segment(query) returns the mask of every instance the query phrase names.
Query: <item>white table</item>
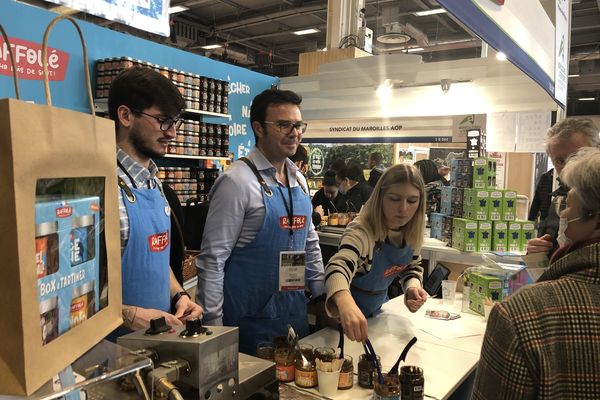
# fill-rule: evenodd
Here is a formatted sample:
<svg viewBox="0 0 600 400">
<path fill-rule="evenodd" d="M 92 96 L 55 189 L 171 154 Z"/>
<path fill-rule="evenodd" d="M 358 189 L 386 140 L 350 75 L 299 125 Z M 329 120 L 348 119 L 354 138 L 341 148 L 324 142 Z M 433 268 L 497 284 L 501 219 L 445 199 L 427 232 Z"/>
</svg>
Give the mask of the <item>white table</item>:
<svg viewBox="0 0 600 400">
<path fill-rule="evenodd" d="M 446 400 L 475 369 L 478 361 L 485 328 L 485 323 L 482 317 L 476 314 L 462 313 L 461 318 L 451 321 L 433 320 L 425 317 L 425 309 L 444 309 L 439 299 L 428 299 L 427 303 L 415 314 L 410 313 L 404 305 L 402 295 L 386 303 L 382 308 L 382 312 L 369 319 L 369 337 L 376 352 L 381 358 L 383 372 L 387 372 L 396 361 L 404 347 L 414 335 L 419 339 L 409 352 L 405 364 L 420 366 L 424 371 L 426 397 L 441 400 Z M 328 328 L 317 332 L 305 338 L 300 342 L 311 343 L 314 347 L 325 346 L 336 348 L 339 337 L 338 331 Z M 430 327 L 440 325 L 440 331 L 451 330 L 452 327 L 460 327 L 473 332 L 475 336 L 448 339 L 432 336 L 421 329 Z M 339 390 L 331 399 L 342 400 L 360 399 L 371 400 L 372 390 L 360 388 L 356 383 L 352 389 L 344 391 Z M 363 353 L 362 344 L 345 340 L 345 353 L 353 356 L 355 373 L 357 369 L 358 356 Z M 318 394 L 317 389 L 309 389 L 311 393 Z M 456 303 L 460 304 L 460 296 Z"/>
</svg>

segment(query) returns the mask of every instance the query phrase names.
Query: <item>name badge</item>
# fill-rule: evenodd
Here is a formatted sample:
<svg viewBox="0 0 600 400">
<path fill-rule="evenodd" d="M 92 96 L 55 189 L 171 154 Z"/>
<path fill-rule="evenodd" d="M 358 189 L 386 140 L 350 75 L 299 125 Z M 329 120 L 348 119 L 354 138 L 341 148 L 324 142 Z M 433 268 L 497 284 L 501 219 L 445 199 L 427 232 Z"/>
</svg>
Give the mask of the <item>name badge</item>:
<svg viewBox="0 0 600 400">
<path fill-rule="evenodd" d="M 280 251 L 279 272 L 279 291 L 288 291 L 303 290 L 305 286 L 305 275 L 306 253 L 303 251 Z"/>
</svg>

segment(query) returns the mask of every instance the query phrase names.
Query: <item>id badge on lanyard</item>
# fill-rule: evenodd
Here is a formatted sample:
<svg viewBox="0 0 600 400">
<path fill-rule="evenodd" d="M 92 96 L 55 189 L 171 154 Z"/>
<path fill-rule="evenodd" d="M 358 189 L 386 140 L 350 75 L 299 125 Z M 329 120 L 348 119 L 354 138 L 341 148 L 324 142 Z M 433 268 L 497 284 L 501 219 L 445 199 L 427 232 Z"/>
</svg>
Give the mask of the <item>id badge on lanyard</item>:
<svg viewBox="0 0 600 400">
<path fill-rule="evenodd" d="M 288 291 L 303 290 L 305 286 L 305 275 L 306 253 L 305 251 L 281 251 L 279 261 L 279 291 Z"/>
</svg>

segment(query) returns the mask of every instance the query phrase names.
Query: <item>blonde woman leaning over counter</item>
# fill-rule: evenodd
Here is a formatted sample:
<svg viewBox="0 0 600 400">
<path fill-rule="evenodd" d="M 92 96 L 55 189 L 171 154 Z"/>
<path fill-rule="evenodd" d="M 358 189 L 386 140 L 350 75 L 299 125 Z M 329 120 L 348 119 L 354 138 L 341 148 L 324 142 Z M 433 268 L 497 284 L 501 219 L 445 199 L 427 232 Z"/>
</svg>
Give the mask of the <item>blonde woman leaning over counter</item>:
<svg viewBox="0 0 600 400">
<path fill-rule="evenodd" d="M 425 193 L 423 180 L 417 169 L 410 165 L 401 164 L 389 168 L 378 181 L 369 200 L 365 204 L 359 216 L 347 228 L 342 237 L 338 251 L 330 260 L 326 268 L 327 310 L 331 316 L 339 318 L 349 339 L 359 341 L 365 340 L 368 335 L 366 318 L 376 313 L 387 299 L 387 288 L 396 277 L 400 277 L 405 296 L 405 304 L 412 313 L 416 311 L 426 302 L 427 294 L 422 288 L 423 269 L 420 264 L 421 258 L 419 253 L 422 245 L 425 223 Z"/>
</svg>

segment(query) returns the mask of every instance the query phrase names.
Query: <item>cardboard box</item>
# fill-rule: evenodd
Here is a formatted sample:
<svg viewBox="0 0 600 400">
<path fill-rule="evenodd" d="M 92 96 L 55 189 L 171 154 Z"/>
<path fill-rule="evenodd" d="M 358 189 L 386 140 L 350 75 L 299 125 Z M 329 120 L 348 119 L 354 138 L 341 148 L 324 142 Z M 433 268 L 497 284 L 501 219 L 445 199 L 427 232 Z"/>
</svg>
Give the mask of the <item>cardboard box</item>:
<svg viewBox="0 0 600 400">
<path fill-rule="evenodd" d="M 478 272 L 471 272 L 469 276 L 470 285 L 469 302 L 470 309 L 481 315 L 484 315 L 484 306 L 486 299 L 490 299 L 487 301 L 502 301 L 509 287 L 505 287 L 505 281 L 502 277 L 494 275 L 490 275 Z"/>
<path fill-rule="evenodd" d="M 491 250 L 498 252 L 506 252 L 508 248 L 508 223 L 503 221 L 493 221 L 492 241 L 492 245 Z"/>
<path fill-rule="evenodd" d="M 487 252 L 491 251 L 492 245 L 492 222 L 488 221 L 479 221 L 478 224 L 477 247 L 477 251 L 482 252 Z"/>
<path fill-rule="evenodd" d="M 489 192 L 486 190 L 478 190 L 474 189 L 471 193 L 473 197 L 471 201 L 471 212 L 474 220 L 484 221 L 489 220 Z"/>
<path fill-rule="evenodd" d="M 532 239 L 537 237 L 537 231 L 535 227 L 535 223 L 531 221 L 521 221 L 521 251 L 526 251 L 528 241 Z"/>
<path fill-rule="evenodd" d="M 477 237 L 478 225 L 477 221 L 460 218 L 453 218 L 453 224 L 452 247 L 464 252 L 475 252 L 477 249 Z"/>
<path fill-rule="evenodd" d="M 508 223 L 507 246 L 507 250 L 510 252 L 517 252 L 521 251 L 521 222 L 517 221 L 513 221 Z"/>
<path fill-rule="evenodd" d="M 448 215 L 452 215 L 452 192 L 457 188 L 450 186 L 444 186 L 441 190 L 440 213 Z"/>
<path fill-rule="evenodd" d="M 507 189 L 503 191 L 502 216 L 501 220 L 506 221 L 514 221 L 516 218 L 517 193 L 515 190 Z"/>
<path fill-rule="evenodd" d="M 453 218 L 452 216 L 444 215 L 443 218 L 442 227 L 442 231 L 441 240 L 447 243 L 448 246 L 452 246 L 453 224 Z"/>
<path fill-rule="evenodd" d="M 451 215 L 455 217 L 464 217 L 464 192 L 465 188 L 454 188 L 452 192 Z"/>
<path fill-rule="evenodd" d="M 451 169 L 450 174 L 451 186 L 461 188 L 465 188 L 472 187 L 473 171 L 473 160 L 469 159 L 454 159 L 451 163 Z"/>
<path fill-rule="evenodd" d="M 494 221 L 498 221 L 502 220 L 503 216 L 502 209 L 503 211 L 503 194 L 502 190 L 490 189 L 489 192 L 489 199 L 488 203 L 489 209 L 489 220 Z"/>
<path fill-rule="evenodd" d="M 438 213 L 431 213 L 430 216 L 430 237 L 437 239 L 442 240 L 442 234 L 443 218 L 446 214 Z"/>
</svg>

